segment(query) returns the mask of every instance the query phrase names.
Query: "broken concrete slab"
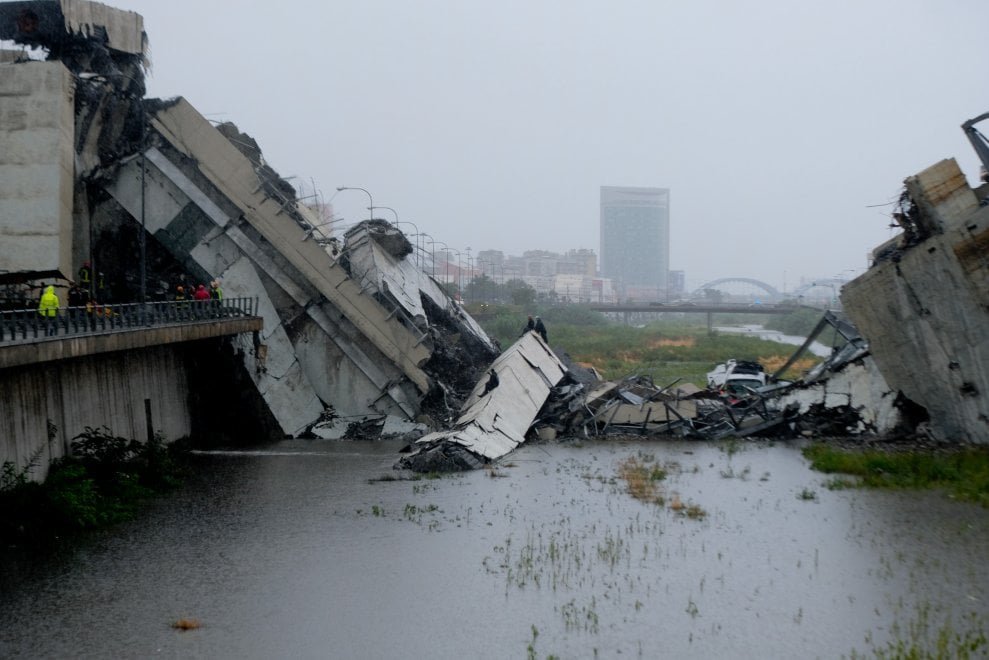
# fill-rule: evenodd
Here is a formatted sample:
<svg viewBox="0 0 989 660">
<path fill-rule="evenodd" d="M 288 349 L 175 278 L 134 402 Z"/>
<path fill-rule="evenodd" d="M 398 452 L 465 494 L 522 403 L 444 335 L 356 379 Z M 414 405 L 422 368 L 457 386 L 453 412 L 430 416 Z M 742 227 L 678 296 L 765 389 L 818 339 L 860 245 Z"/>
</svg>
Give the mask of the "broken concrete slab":
<svg viewBox="0 0 989 660">
<path fill-rule="evenodd" d="M 822 417 L 825 411 L 847 409 L 856 411 L 857 417 L 855 425 L 845 424 L 847 435 L 860 435 L 866 433 L 885 435 L 893 432 L 904 422 L 897 404 L 897 393 L 889 387 L 871 356 L 861 356 L 840 369 L 830 371 L 826 377 L 815 377 L 802 386 L 791 386 L 777 395 L 781 405 L 797 404 L 800 415 L 808 415 L 814 410 L 817 417 Z M 834 435 L 833 431 L 825 431 L 826 435 Z"/>
<path fill-rule="evenodd" d="M 60 62 L 28 62 L 0 65 L 0 182 L 0 239 L 5 249 L 0 270 L 9 278 L 11 273 L 24 273 L 36 278 L 72 275 L 72 215 L 73 207 L 75 142 L 74 87 L 70 71 Z"/>
<path fill-rule="evenodd" d="M 869 270 L 842 288 L 842 304 L 869 341 L 871 353 L 889 387 L 925 409 L 930 418 L 928 426 L 935 441 L 989 443 L 989 263 L 985 258 L 985 248 L 989 243 L 989 207 L 977 205 L 977 197 L 959 175 L 956 163 L 941 163 L 907 180 L 906 214 L 916 218 L 912 225 L 922 230 L 909 237 L 906 232 L 873 253 L 875 261 Z"/>
<path fill-rule="evenodd" d="M 145 56 L 148 48 L 148 41 L 143 24 L 143 17 L 135 12 L 118 9 L 91 0 L 31 0 L 0 3 L 0 38 L 31 46 L 49 46 L 64 42 L 73 37 L 100 39 L 108 48 L 124 53 Z"/>
<path fill-rule="evenodd" d="M 565 367 L 548 346 L 535 333 L 527 333 L 496 359 L 492 367 L 498 375 L 498 386 L 484 394 L 488 378 L 482 378 L 471 393 L 452 429 L 429 434 L 418 440 L 413 453 L 401 459 L 396 467 L 425 471 L 436 469 L 437 465 L 461 465 L 466 458 L 452 458 L 461 448 L 476 458 L 466 462 L 475 467 L 507 455 L 525 440 L 526 434 L 549 395 L 552 388 L 562 380 L 566 372 Z"/>
<path fill-rule="evenodd" d="M 422 345 L 422 334 L 394 319 L 394 311 L 362 297 L 363 291 L 322 247 L 312 241 L 306 241 L 305 230 L 295 222 L 285 220 L 285 201 L 270 198 L 258 186 L 258 178 L 250 161 L 189 104 L 183 101 L 156 114 L 151 123 L 171 145 L 196 162 L 199 170 L 210 182 L 242 211 L 242 218 L 256 230 L 309 282 L 353 323 L 369 341 L 395 364 L 425 393 L 430 388 L 429 379 L 418 366 L 430 357 L 428 348 Z M 317 218 L 308 218 L 309 224 L 316 224 Z"/>
<path fill-rule="evenodd" d="M 399 437 L 409 438 L 416 435 L 420 436 L 430 432 L 429 427 L 421 423 L 405 421 L 392 416 L 361 416 L 357 418 L 345 418 L 337 415 L 331 411 L 326 411 L 323 416 L 304 433 L 303 437 L 314 437 L 326 440 L 372 440 Z"/>
<path fill-rule="evenodd" d="M 362 290 L 383 296 L 395 303 L 418 328 L 430 327 L 428 303 L 432 303 L 432 308 L 443 313 L 447 321 L 456 326 L 457 330 L 477 339 L 490 354 L 492 360 L 499 349 L 479 324 L 433 279 L 408 258 L 413 254 L 412 245 L 400 230 L 383 220 L 363 221 L 348 230 L 345 236 L 345 247 L 341 258 L 351 275 L 360 282 Z M 432 348 L 432 336 L 423 340 Z M 481 360 L 486 364 L 489 360 Z"/>
</svg>

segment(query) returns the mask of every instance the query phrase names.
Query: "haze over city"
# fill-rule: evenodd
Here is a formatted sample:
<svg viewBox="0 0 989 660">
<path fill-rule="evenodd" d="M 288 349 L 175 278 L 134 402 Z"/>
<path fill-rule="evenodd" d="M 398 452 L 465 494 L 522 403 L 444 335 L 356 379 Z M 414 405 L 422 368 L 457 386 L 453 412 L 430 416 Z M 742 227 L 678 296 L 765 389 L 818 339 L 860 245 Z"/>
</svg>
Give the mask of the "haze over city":
<svg viewBox="0 0 989 660">
<path fill-rule="evenodd" d="M 273 5 L 214 2 L 119 0 L 112 5 L 142 13 L 152 48 L 148 96 L 184 96 L 211 120 L 233 122 L 259 142 L 269 163 L 295 184 L 315 185 L 345 225 L 367 217 L 368 198 L 358 191 L 336 192 L 338 186 L 360 186 L 372 192 L 375 206 L 386 206 L 451 248 L 501 251 L 599 249 L 599 186 L 655 186 L 671 190 L 671 269 L 686 271 L 688 288 L 727 275 L 758 278 L 784 290 L 806 278 L 850 276 L 866 268 L 868 251 L 892 235 L 888 215 L 906 177 L 946 157 L 956 157 L 971 182 L 978 178 L 978 162 L 958 125 L 989 109 L 986 86 L 988 3 L 976 0 L 795 3 L 776 0 L 762 3 L 539 0 L 490 3 L 441 1 L 283 2 Z"/>
</svg>

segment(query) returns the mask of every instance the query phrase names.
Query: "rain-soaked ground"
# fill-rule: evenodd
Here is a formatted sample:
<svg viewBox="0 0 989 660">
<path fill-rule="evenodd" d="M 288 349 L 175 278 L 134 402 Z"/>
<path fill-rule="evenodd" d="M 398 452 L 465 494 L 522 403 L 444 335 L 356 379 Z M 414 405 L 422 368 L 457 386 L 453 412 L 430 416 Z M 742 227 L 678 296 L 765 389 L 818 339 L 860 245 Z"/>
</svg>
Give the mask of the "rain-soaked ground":
<svg viewBox="0 0 989 660">
<path fill-rule="evenodd" d="M 783 658 L 870 656 L 895 639 L 912 645 L 941 632 L 964 636 L 985 630 L 989 611 L 989 512 L 935 492 L 831 491 L 822 486 L 828 477 L 810 470 L 796 447 L 783 445 L 611 441 L 525 446 L 510 457 L 508 466 L 434 479 L 375 481 L 393 478 L 398 444 L 287 441 L 255 452 L 200 454 L 185 488 L 162 499 L 138 520 L 90 537 L 60 557 L 7 570 L 0 599 L 0 657 L 411 658 L 614 657 Z M 629 456 L 665 468 L 664 506 L 634 500 L 616 472 Z M 203 627 L 183 632 L 170 626 L 180 618 L 196 619 Z"/>
</svg>

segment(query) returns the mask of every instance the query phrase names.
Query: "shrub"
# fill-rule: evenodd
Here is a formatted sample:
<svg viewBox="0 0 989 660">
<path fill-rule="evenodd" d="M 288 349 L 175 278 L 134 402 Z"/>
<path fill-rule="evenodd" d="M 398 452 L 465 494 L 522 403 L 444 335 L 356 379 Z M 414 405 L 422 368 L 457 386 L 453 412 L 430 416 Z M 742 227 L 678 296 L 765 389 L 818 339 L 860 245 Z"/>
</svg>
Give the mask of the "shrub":
<svg viewBox="0 0 989 660">
<path fill-rule="evenodd" d="M 6 462 L 0 470 L 0 537 L 16 544 L 47 544 L 71 532 L 99 527 L 131 518 L 147 499 L 180 483 L 181 465 L 178 456 L 184 448 L 167 445 L 159 433 L 146 445 L 115 435 L 105 426 L 99 429 L 87 428 L 72 440 L 73 455 L 54 461 L 43 484 L 30 481 L 26 477 L 33 464 L 21 470 Z"/>
</svg>

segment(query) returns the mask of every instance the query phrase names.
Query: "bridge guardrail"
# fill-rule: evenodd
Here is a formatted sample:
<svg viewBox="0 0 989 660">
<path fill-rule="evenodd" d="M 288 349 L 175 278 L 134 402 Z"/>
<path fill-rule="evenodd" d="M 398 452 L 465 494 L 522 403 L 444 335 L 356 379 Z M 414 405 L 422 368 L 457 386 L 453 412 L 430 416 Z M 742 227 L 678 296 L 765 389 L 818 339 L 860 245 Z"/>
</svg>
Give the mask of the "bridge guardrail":
<svg viewBox="0 0 989 660">
<path fill-rule="evenodd" d="M 53 317 L 42 316 L 37 309 L 0 311 L 0 343 L 68 336 L 98 334 L 126 329 L 134 329 L 199 322 L 257 315 L 257 298 L 226 298 L 221 300 L 210 300 L 160 301 L 144 303 L 104 304 L 89 304 L 84 307 L 59 308 Z"/>
</svg>

